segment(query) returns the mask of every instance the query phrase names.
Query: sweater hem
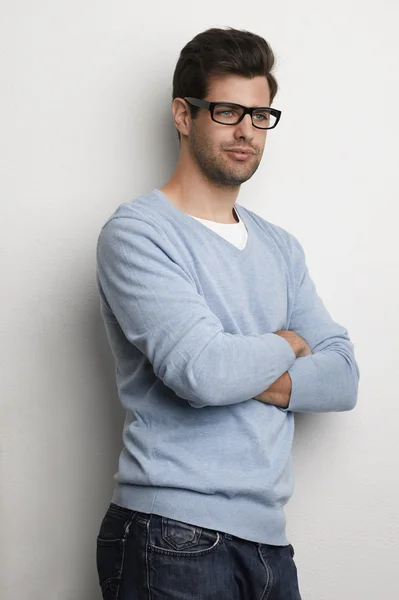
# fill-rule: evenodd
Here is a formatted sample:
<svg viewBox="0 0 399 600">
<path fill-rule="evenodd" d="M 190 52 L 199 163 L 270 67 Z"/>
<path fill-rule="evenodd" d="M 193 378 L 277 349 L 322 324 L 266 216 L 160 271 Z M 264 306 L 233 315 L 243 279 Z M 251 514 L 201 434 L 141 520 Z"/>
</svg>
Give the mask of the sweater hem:
<svg viewBox="0 0 399 600">
<path fill-rule="evenodd" d="M 175 488 L 155 487 L 117 483 L 112 496 L 112 502 L 120 506 L 149 514 L 154 514 L 202 527 L 229 534 L 239 538 L 254 542 L 279 546 L 288 545 L 285 529 L 286 521 L 282 505 L 261 505 L 238 496 L 230 498 L 221 494 L 205 494 L 194 491 Z"/>
</svg>

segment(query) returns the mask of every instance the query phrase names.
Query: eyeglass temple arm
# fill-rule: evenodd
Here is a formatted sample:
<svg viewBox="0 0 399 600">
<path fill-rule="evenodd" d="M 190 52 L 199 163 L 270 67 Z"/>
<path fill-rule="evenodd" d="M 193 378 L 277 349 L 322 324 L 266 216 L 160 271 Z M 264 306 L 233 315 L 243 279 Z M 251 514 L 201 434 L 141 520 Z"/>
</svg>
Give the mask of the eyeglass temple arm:
<svg viewBox="0 0 399 600">
<path fill-rule="evenodd" d="M 184 97 L 185 100 L 194 105 L 198 107 L 207 108 L 209 108 L 211 103 L 208 101 L 203 100 L 190 97 Z"/>
</svg>

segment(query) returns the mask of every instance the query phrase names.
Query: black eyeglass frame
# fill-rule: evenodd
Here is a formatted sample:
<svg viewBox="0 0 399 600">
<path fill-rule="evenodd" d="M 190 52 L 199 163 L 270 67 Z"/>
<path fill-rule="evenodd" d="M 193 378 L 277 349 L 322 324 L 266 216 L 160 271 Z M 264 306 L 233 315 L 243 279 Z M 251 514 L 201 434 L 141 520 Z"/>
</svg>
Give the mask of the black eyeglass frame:
<svg viewBox="0 0 399 600">
<path fill-rule="evenodd" d="M 242 121 L 246 114 L 250 115 L 252 124 L 254 127 L 265 131 L 276 127 L 281 117 L 282 111 L 269 107 L 248 107 L 236 103 L 228 102 L 211 102 L 204 100 L 191 97 L 184 97 L 184 99 L 191 104 L 200 108 L 204 108 L 209 110 L 213 121 L 219 124 L 228 125 L 237 125 Z M 214 108 L 218 105 L 238 107 L 244 109 L 243 113 L 235 123 L 222 123 L 214 118 Z M 276 123 L 270 127 L 260 127 L 254 124 L 252 114 L 258 110 L 268 110 L 272 115 L 276 117 Z"/>
</svg>

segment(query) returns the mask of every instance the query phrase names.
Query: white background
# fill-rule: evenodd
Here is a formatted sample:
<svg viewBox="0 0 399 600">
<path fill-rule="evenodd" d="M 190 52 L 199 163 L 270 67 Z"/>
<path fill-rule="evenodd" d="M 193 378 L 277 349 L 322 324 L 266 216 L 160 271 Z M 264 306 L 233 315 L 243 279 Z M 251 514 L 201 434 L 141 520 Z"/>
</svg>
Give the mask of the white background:
<svg viewBox="0 0 399 600">
<path fill-rule="evenodd" d="M 173 171 L 179 150 L 170 110 L 173 72 L 181 48 L 196 34 L 212 26 L 231 26 L 254 31 L 267 39 L 276 53 L 279 90 L 273 105 L 284 112 L 278 128 L 269 133 L 261 168 L 241 190 L 238 202 L 296 235 L 303 245 L 313 280 L 333 317 L 349 330 L 361 372 L 359 403 L 353 412 L 297 416 L 294 451 L 296 490 L 287 508 L 288 534 L 294 546 L 303 600 L 370 600 L 399 597 L 398 374 L 399 303 L 398 196 L 399 81 L 398 0 L 365 0 L 244 2 L 143 2 L 78 0 L 2 0 L 0 24 L 0 176 L 1 230 L 0 234 L 1 404 L 0 586 L 3 600 L 100 600 L 95 567 L 95 537 L 110 498 L 121 444 L 122 410 L 118 407 L 112 360 L 102 324 L 95 281 L 95 245 L 101 226 L 118 205 L 165 183 Z"/>
</svg>

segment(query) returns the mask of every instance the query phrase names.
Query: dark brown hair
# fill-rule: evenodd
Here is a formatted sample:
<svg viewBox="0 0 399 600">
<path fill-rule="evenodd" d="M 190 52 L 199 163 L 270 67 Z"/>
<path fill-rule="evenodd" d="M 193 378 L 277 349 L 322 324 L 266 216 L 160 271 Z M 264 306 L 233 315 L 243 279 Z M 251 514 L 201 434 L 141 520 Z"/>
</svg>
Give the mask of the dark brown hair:
<svg viewBox="0 0 399 600">
<path fill-rule="evenodd" d="M 231 74 L 244 76 L 250 78 L 264 75 L 267 79 L 270 91 L 270 105 L 278 92 L 278 84 L 272 72 L 275 63 L 275 59 L 272 49 L 265 39 L 258 35 L 245 30 L 240 30 L 229 27 L 225 29 L 219 28 L 211 28 L 197 35 L 189 42 L 182 49 L 174 71 L 173 80 L 173 99 L 188 96 L 203 99 L 208 93 L 211 76 Z M 199 108 L 189 104 L 191 117 L 195 118 Z M 178 136 L 180 141 L 180 132 Z"/>
</svg>

